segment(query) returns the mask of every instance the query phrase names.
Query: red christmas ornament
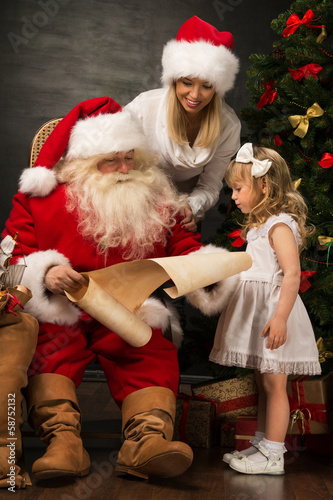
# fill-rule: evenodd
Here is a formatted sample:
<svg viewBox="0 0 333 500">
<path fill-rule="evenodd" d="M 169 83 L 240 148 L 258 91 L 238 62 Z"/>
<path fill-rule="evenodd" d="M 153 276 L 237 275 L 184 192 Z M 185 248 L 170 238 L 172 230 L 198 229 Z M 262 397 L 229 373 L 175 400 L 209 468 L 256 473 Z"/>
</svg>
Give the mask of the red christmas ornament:
<svg viewBox="0 0 333 500">
<path fill-rule="evenodd" d="M 286 27 L 283 32 L 283 36 L 286 37 L 293 33 L 303 24 L 310 28 L 321 28 L 325 27 L 324 25 L 318 26 L 312 25 L 308 23 L 312 20 L 314 16 L 314 12 L 310 9 L 304 14 L 303 19 L 299 19 L 299 18 L 296 14 L 292 14 L 289 18 L 286 23 Z"/>
<path fill-rule="evenodd" d="M 266 90 L 264 94 L 261 97 L 256 107 L 259 109 L 263 109 L 261 108 L 266 104 L 272 104 L 274 100 L 277 96 L 277 91 L 274 90 L 274 81 L 270 81 L 266 83 Z"/>
<path fill-rule="evenodd" d="M 301 275 L 300 288 L 301 293 L 303 293 L 305 292 L 312 286 L 308 279 L 310 277 L 314 275 L 318 271 L 301 271 Z"/>
<path fill-rule="evenodd" d="M 274 140 L 273 139 L 274 144 L 278 147 L 282 145 L 283 143 L 279 135 L 275 135 Z"/>
<path fill-rule="evenodd" d="M 242 230 L 238 229 L 228 234 L 229 239 L 236 238 L 234 242 L 231 243 L 231 245 L 238 248 L 242 246 L 245 242 L 245 240 L 244 239 L 240 237 L 241 231 Z"/>
<path fill-rule="evenodd" d="M 317 64 L 313 63 L 306 65 L 297 69 L 298 70 L 293 70 L 290 68 L 288 68 L 291 75 L 294 80 L 300 81 L 304 78 L 311 76 L 315 77 L 314 78 L 318 79 L 317 75 L 323 68 Z"/>
<path fill-rule="evenodd" d="M 333 166 L 333 155 L 329 153 L 324 153 L 320 161 L 319 160 L 319 165 L 323 168 L 327 169 Z"/>
</svg>

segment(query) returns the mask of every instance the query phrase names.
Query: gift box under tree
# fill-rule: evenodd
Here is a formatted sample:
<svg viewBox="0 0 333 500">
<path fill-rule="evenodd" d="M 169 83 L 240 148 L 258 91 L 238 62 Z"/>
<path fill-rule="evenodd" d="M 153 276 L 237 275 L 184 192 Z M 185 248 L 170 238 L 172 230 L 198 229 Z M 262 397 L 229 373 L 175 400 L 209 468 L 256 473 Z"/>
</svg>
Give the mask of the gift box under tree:
<svg viewBox="0 0 333 500">
<path fill-rule="evenodd" d="M 234 436 L 234 447 L 237 451 L 241 451 L 246 449 L 251 446 L 250 440 L 255 436 L 255 432 L 257 427 L 257 417 L 255 416 L 241 415 L 236 418 L 234 428 L 235 435 Z M 287 435 L 285 439 L 285 445 L 288 451 L 304 451 L 304 442 L 301 435 Z"/>
<path fill-rule="evenodd" d="M 220 442 L 221 446 L 233 446 L 234 442 L 234 423 L 238 415 L 257 415 L 258 390 L 253 373 L 244 377 L 239 377 L 221 381 L 215 381 L 196 384 L 191 387 L 193 395 L 197 396 L 201 395 L 207 399 L 216 401 L 218 405 L 218 422 L 220 433 Z"/>
<path fill-rule="evenodd" d="M 288 434 L 325 434 L 333 432 L 333 372 L 320 376 L 288 376 L 287 390 L 290 407 L 290 421 L 288 429 Z"/>
<path fill-rule="evenodd" d="M 196 397 L 179 394 L 177 397 L 175 423 L 173 440 L 182 441 L 191 446 L 208 448 L 216 444 L 217 426 L 217 403 L 213 401 L 208 401 L 201 397 Z"/>
</svg>

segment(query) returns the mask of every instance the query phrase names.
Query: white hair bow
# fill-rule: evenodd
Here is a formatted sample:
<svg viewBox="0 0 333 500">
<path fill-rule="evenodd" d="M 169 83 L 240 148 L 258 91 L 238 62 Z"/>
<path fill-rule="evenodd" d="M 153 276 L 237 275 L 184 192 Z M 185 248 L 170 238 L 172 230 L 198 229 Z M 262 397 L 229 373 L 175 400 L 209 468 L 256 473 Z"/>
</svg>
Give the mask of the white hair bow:
<svg viewBox="0 0 333 500">
<path fill-rule="evenodd" d="M 251 174 L 256 178 L 260 177 L 266 174 L 271 166 L 272 162 L 268 159 L 262 160 L 255 159 L 253 155 L 253 150 L 252 143 L 245 143 L 239 150 L 236 156 L 236 162 L 243 163 L 252 163 Z"/>
</svg>

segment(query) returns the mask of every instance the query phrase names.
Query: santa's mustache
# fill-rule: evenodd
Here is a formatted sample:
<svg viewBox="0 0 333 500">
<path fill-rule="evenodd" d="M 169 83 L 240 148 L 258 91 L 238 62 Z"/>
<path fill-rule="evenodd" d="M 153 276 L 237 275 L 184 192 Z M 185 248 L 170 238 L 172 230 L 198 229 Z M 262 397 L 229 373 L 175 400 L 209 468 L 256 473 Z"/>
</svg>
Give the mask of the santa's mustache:
<svg viewBox="0 0 333 500">
<path fill-rule="evenodd" d="M 103 174 L 106 175 L 110 175 L 110 180 L 111 178 L 112 182 L 116 184 L 117 183 L 129 181 L 134 180 L 134 176 L 132 175 L 130 170 L 128 173 L 116 172 L 112 172 L 109 174 Z"/>
<path fill-rule="evenodd" d="M 89 177 L 89 181 L 87 178 L 84 183 L 88 182 L 91 184 L 96 183 L 96 187 L 100 186 L 104 188 L 114 186 L 121 183 L 133 182 L 144 182 L 144 183 L 148 181 L 148 176 L 139 171 L 131 170 L 126 173 L 120 172 L 114 171 L 116 172 L 103 173 L 97 172 Z"/>
</svg>

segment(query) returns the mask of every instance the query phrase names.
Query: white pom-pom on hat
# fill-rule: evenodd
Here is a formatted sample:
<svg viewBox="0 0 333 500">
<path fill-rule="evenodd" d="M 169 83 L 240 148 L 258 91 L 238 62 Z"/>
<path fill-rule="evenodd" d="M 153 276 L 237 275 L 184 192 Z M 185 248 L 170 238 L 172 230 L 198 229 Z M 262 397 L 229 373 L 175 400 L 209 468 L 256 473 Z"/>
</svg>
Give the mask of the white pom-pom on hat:
<svg viewBox="0 0 333 500">
<path fill-rule="evenodd" d="M 35 196 L 42 197 L 48 196 L 55 188 L 57 186 L 57 182 L 54 171 L 50 170 L 47 168 L 41 166 L 37 166 L 39 167 L 30 168 L 23 170 L 19 180 L 19 187 L 20 191 L 31 196 Z"/>
</svg>

